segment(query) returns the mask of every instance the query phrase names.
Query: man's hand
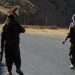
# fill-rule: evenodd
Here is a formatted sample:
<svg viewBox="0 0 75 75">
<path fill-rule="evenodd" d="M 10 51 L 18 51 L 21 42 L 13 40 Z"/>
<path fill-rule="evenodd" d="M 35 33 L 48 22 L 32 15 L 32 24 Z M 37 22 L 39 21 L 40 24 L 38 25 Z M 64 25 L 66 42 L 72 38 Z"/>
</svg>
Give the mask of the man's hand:
<svg viewBox="0 0 75 75">
<path fill-rule="evenodd" d="M 62 44 L 65 44 L 65 41 L 63 41 Z"/>
<path fill-rule="evenodd" d="M 68 35 L 62 43 L 63 44 L 65 44 L 66 40 L 67 42 L 68 37 Z"/>
</svg>

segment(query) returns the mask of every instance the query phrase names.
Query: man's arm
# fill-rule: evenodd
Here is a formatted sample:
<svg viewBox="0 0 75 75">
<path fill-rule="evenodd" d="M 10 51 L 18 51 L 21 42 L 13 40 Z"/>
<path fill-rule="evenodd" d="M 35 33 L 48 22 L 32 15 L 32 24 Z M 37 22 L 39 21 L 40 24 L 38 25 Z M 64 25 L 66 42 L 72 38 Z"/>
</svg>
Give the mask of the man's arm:
<svg viewBox="0 0 75 75">
<path fill-rule="evenodd" d="M 69 32 L 65 39 L 62 43 L 65 44 L 65 42 L 69 39 L 67 38 L 71 38 L 71 35 L 70 30 Z"/>
<path fill-rule="evenodd" d="M 24 33 L 25 31 L 25 27 L 24 29 L 21 25 L 21 32 Z"/>
<path fill-rule="evenodd" d="M 20 33 L 24 33 L 25 32 L 25 28 L 22 26 L 16 21 L 15 23 L 17 26 L 17 31 Z"/>
<path fill-rule="evenodd" d="M 68 35 L 62 43 L 65 44 L 66 40 L 67 42 L 68 37 Z"/>
<path fill-rule="evenodd" d="M 65 43 L 67 40 L 67 39 L 71 37 L 71 32 L 70 34 L 71 30 L 71 29 L 73 25 L 73 23 L 70 23 L 68 34 L 65 39 L 62 43 L 65 44 Z"/>
<path fill-rule="evenodd" d="M 18 32 L 20 33 L 24 33 L 25 32 L 25 28 L 20 25 L 18 27 Z"/>
</svg>

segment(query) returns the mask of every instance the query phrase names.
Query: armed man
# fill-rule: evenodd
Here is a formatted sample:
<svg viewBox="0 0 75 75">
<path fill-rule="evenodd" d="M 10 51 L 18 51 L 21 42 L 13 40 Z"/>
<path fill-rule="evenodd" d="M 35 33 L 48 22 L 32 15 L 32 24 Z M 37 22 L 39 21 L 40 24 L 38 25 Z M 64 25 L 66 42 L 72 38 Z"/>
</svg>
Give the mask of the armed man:
<svg viewBox="0 0 75 75">
<path fill-rule="evenodd" d="M 7 20 L 5 23 L 5 24 L 2 29 L 1 38 L 1 51 L 2 49 L 1 54 L 3 54 L 4 49 L 5 51 L 6 64 L 8 72 L 7 73 L 8 75 L 12 75 L 12 67 L 13 63 L 14 63 L 16 67 L 16 71 L 19 75 L 23 75 L 23 73 L 20 68 L 21 68 L 21 58 L 19 44 L 20 41 L 19 36 L 20 33 L 24 33 L 25 31 L 25 29 L 15 20 L 15 16 L 13 14 L 9 14 L 11 15 L 8 15 Z M 3 60 L 1 59 L 0 59 L 1 61 Z"/>
<path fill-rule="evenodd" d="M 69 37 L 71 45 L 70 49 L 70 53 L 69 53 L 71 64 L 69 68 L 72 69 L 74 69 L 75 67 L 75 13 L 72 17 L 73 22 L 71 23 L 69 28 L 69 32 L 64 41 L 63 42 L 64 45 L 65 43 Z"/>
</svg>

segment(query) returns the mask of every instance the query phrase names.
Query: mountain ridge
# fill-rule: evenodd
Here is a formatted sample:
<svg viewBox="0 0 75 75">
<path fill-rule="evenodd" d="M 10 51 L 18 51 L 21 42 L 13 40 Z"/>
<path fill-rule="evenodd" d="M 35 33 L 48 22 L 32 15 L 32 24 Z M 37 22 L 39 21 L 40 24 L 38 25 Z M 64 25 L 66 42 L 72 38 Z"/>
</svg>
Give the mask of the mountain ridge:
<svg viewBox="0 0 75 75">
<path fill-rule="evenodd" d="M 25 24 L 29 24 L 30 26 L 30 24 L 35 25 L 47 25 L 45 26 L 49 25 L 47 26 L 51 25 L 64 26 L 68 26 L 71 21 L 72 21 L 71 18 L 74 13 L 75 13 L 75 9 L 74 4 L 75 6 L 75 1 L 73 0 L 28 0 L 35 6 L 30 5 L 32 4 L 28 4 L 26 5 L 24 1 L 25 0 L 21 0 L 21 2 L 20 4 L 20 0 L 13 0 L 15 1 L 19 1 L 17 3 L 15 2 L 13 3 L 20 5 L 22 9 L 23 7 L 25 8 L 21 10 L 21 11 L 25 9 L 29 14 L 26 16 L 25 15 L 25 20 L 26 20 Z M 22 13 L 21 16 L 23 15 Z M 32 8 L 33 10 L 31 10 Z M 32 11 L 34 10 L 34 12 Z M 24 19 L 23 17 L 22 19 Z"/>
</svg>

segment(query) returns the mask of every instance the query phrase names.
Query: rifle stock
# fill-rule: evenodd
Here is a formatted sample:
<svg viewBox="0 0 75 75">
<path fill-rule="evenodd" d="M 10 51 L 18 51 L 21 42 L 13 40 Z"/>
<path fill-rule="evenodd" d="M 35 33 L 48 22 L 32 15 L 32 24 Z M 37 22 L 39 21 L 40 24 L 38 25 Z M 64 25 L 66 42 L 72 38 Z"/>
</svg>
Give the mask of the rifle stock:
<svg viewBox="0 0 75 75">
<path fill-rule="evenodd" d="M 3 49 L 1 49 L 0 58 L 0 64 L 2 62 L 3 54 Z"/>
</svg>

